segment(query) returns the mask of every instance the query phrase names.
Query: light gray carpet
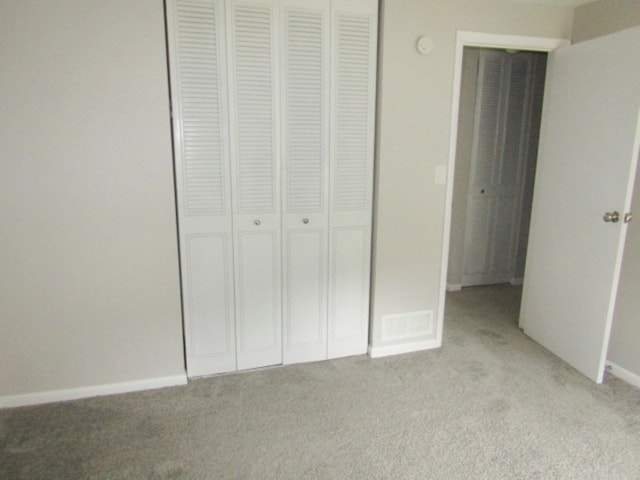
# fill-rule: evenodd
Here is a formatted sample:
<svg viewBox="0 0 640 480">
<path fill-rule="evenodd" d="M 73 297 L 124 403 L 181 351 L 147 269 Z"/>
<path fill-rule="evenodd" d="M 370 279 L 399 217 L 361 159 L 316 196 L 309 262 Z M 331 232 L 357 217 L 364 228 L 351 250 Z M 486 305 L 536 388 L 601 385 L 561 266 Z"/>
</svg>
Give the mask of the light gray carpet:
<svg viewBox="0 0 640 480">
<path fill-rule="evenodd" d="M 611 376 L 598 387 L 524 336 L 516 327 L 519 295 L 518 288 L 474 288 L 448 296 L 444 346 L 438 350 L 372 360 L 364 356 L 192 381 L 189 386 L 41 406 L 0 411 L 0 479 L 467 479 L 636 479 L 640 478 L 640 391 Z"/>
</svg>

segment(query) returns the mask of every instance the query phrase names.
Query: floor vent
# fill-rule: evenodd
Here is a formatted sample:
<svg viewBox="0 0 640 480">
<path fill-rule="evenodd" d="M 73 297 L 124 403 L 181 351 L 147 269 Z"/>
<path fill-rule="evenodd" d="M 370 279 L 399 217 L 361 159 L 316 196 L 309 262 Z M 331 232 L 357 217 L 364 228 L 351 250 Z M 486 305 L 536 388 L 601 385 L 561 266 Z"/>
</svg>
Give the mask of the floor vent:
<svg viewBox="0 0 640 480">
<path fill-rule="evenodd" d="M 383 322 L 382 341 L 388 341 L 412 338 L 420 337 L 433 336 L 435 332 L 433 320 L 433 311 L 419 311 L 400 314 L 389 315 L 383 316 Z"/>
</svg>

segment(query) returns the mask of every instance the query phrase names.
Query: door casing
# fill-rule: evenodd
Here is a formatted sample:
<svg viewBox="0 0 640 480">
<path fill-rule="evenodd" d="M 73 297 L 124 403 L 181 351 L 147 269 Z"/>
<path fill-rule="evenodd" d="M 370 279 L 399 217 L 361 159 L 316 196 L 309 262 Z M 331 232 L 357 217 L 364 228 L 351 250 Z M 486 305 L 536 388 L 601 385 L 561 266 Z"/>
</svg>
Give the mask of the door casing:
<svg viewBox="0 0 640 480">
<path fill-rule="evenodd" d="M 550 52 L 570 44 L 569 39 L 495 34 L 465 31 L 457 31 L 454 67 L 454 73 L 449 150 L 449 155 L 446 182 L 445 213 L 440 274 L 440 288 L 437 319 L 437 345 L 441 346 L 444 318 L 446 287 L 452 215 L 452 207 L 458 127 L 462 70 L 464 47 L 474 47 L 523 50 L 545 52 Z"/>
</svg>

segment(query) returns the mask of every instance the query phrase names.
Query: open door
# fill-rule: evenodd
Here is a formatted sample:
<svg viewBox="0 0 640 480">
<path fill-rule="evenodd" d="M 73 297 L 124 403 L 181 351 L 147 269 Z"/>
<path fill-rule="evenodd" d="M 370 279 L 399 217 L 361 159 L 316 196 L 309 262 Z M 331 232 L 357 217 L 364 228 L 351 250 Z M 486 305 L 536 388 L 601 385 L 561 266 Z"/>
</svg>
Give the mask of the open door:
<svg viewBox="0 0 640 480">
<path fill-rule="evenodd" d="M 525 333 L 596 382 L 602 381 L 627 226 L 625 216 L 629 210 L 640 141 L 640 57 L 636 49 L 640 43 L 640 26 L 611 35 L 558 50 L 549 55 L 528 254 L 526 265 L 520 323 Z"/>
</svg>

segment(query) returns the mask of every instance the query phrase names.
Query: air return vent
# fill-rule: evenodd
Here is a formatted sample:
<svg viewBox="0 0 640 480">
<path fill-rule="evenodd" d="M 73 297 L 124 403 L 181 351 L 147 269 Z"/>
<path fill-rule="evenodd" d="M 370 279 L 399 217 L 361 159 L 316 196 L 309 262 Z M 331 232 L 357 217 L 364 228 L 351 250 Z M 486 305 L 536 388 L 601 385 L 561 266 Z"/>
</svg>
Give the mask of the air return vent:
<svg viewBox="0 0 640 480">
<path fill-rule="evenodd" d="M 388 341 L 433 336 L 435 332 L 433 321 L 433 311 L 419 311 L 383 316 L 383 322 L 382 341 Z"/>
</svg>

